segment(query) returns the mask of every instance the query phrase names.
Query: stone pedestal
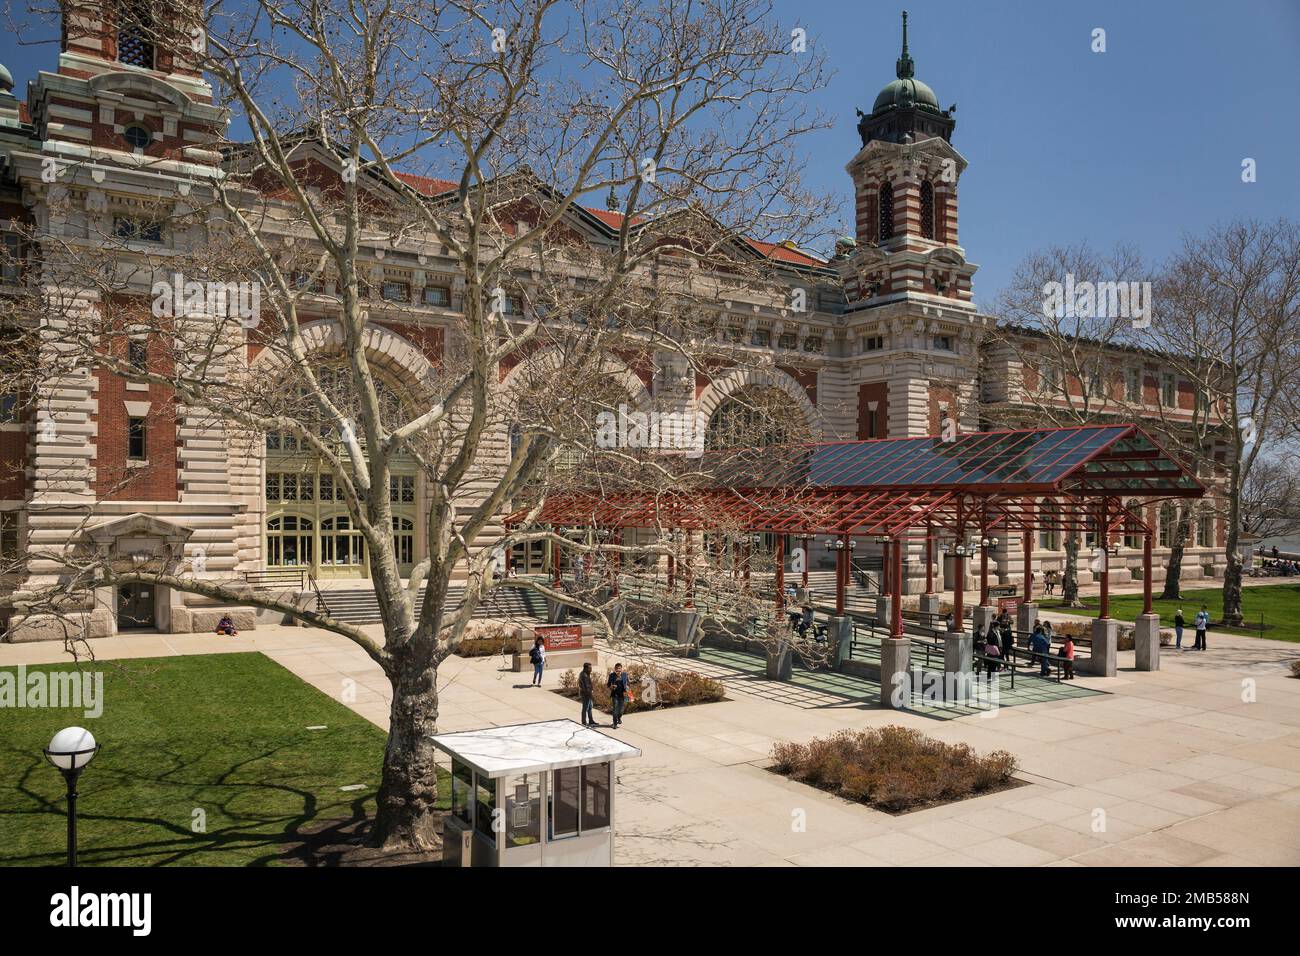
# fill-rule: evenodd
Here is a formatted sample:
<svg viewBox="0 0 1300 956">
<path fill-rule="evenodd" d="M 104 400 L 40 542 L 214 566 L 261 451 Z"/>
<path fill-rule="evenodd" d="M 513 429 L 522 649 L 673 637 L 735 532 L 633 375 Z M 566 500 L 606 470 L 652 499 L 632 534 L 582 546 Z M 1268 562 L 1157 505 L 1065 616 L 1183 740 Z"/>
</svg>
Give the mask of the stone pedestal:
<svg viewBox="0 0 1300 956">
<path fill-rule="evenodd" d="M 973 691 L 973 650 L 974 644 L 973 635 L 969 632 L 949 632 L 945 634 L 944 645 L 945 699 L 951 699 L 946 691 L 951 688 L 957 701 L 969 699 Z"/>
<path fill-rule="evenodd" d="M 569 605 L 550 597 L 546 597 L 547 611 L 547 622 L 551 624 L 558 624 L 565 623 L 568 617 Z"/>
<path fill-rule="evenodd" d="M 911 694 L 909 663 L 910 638 L 886 638 L 881 640 L 881 706 L 890 709 L 904 709 L 910 704 Z"/>
<path fill-rule="evenodd" d="M 831 643 L 830 656 L 830 663 L 833 668 L 837 669 L 851 656 L 852 630 L 852 620 L 848 617 L 830 616 L 827 622 L 827 640 Z"/>
<path fill-rule="evenodd" d="M 976 634 L 983 638 L 987 633 L 989 626 L 996 617 L 997 613 L 997 607 L 989 605 L 979 605 L 972 608 L 972 625 Z"/>
<path fill-rule="evenodd" d="M 605 612 L 612 632 L 608 635 L 611 639 L 618 635 L 622 630 L 626 619 L 626 602 L 622 600 L 617 600 Z"/>
<path fill-rule="evenodd" d="M 933 593 L 926 593 L 919 596 L 919 609 L 922 614 L 939 615 L 941 611 L 941 596 Z"/>
<path fill-rule="evenodd" d="M 1156 614 L 1141 614 L 1136 618 L 1134 635 L 1135 649 L 1135 666 L 1138 671 L 1154 671 L 1160 669 L 1160 616 Z"/>
<path fill-rule="evenodd" d="M 700 617 L 697 611 L 687 610 L 681 610 L 670 613 L 671 632 L 675 638 L 677 646 L 673 652 L 678 656 L 698 656 L 697 640 L 699 635 Z"/>
<path fill-rule="evenodd" d="M 768 647 L 766 654 L 766 675 L 769 680 L 787 681 L 791 679 L 792 673 L 792 655 L 789 643 L 783 639 Z"/>
<path fill-rule="evenodd" d="M 1092 647 L 1087 672 L 1095 676 L 1112 677 L 1116 675 L 1117 667 L 1117 621 L 1108 617 L 1093 621 L 1091 633 Z"/>
<path fill-rule="evenodd" d="M 1038 605 L 1034 603 L 1019 604 L 1016 611 L 1016 621 L 1015 630 L 1028 634 L 1032 632 L 1038 619 Z"/>
<path fill-rule="evenodd" d="M 876 598 L 876 619 L 879 625 L 886 628 L 891 627 L 892 615 L 892 599 L 891 595 L 881 595 Z"/>
</svg>

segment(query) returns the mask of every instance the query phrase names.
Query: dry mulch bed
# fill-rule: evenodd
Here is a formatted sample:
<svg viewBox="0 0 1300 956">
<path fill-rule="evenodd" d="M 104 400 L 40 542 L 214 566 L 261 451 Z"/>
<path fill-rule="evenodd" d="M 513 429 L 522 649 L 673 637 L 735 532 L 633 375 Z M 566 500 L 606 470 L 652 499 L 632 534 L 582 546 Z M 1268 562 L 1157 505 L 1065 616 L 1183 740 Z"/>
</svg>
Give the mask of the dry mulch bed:
<svg viewBox="0 0 1300 956">
<path fill-rule="evenodd" d="M 806 744 L 779 743 L 774 746 L 772 771 L 888 813 L 903 813 L 936 806 L 1021 785 L 1013 776 L 1018 766 L 1015 756 L 1003 750 L 979 756 L 966 744 L 948 744 L 908 728 L 893 725 L 862 731 L 843 730 L 825 738 L 816 738 Z"/>
<path fill-rule="evenodd" d="M 633 663 L 626 668 L 632 699 L 624 709 L 625 714 L 665 708 L 716 702 L 725 700 L 725 687 L 721 682 L 692 671 L 663 670 Z M 612 714 L 612 699 L 606 682 L 608 673 L 593 669 L 593 700 L 595 709 Z M 579 699 L 576 670 L 567 670 L 561 676 L 561 685 L 555 692 L 573 700 Z M 657 684 L 657 704 L 646 704 L 642 697 L 641 684 L 648 677 L 653 677 Z"/>
</svg>

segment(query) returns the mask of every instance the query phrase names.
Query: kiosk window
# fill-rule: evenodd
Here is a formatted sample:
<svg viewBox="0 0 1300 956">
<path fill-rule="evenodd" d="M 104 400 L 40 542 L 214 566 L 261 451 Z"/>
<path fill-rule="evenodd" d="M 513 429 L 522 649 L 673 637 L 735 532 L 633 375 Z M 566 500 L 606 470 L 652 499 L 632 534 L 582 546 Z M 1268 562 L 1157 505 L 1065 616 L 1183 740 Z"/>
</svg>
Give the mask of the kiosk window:
<svg viewBox="0 0 1300 956">
<path fill-rule="evenodd" d="M 467 824 L 471 823 L 472 817 L 473 772 L 470 767 L 457 761 L 453 761 L 451 785 L 451 811 L 454 816 Z"/>
<path fill-rule="evenodd" d="M 610 826 L 610 764 L 604 763 L 582 767 L 582 829 L 584 831 Z"/>
<path fill-rule="evenodd" d="M 540 807 L 541 801 L 540 774 L 522 774 L 505 780 L 506 822 L 506 847 L 529 845 L 540 842 Z"/>
<path fill-rule="evenodd" d="M 575 835 L 578 831 L 579 814 L 580 768 L 573 767 L 553 770 L 549 818 L 551 838 Z"/>
<path fill-rule="evenodd" d="M 495 793 L 495 781 L 480 775 L 476 777 L 476 811 L 475 828 L 482 834 L 495 846 L 496 838 L 494 828 L 496 804 Z"/>
</svg>

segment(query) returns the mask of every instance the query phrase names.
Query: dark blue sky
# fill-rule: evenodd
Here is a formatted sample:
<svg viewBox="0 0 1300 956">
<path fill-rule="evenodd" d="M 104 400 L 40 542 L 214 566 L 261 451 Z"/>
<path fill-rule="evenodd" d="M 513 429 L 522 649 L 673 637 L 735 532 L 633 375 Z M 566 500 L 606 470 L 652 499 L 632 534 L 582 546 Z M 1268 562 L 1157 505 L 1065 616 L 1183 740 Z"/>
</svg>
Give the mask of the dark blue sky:
<svg viewBox="0 0 1300 956">
<path fill-rule="evenodd" d="M 850 232 L 849 180 L 842 167 L 859 147 L 854 107 L 869 111 L 879 89 L 892 78 L 900 44 L 900 10 L 908 8 L 910 47 L 918 76 L 934 89 L 942 106 L 958 103 L 954 145 L 970 163 L 960 184 L 960 239 L 969 259 L 982 267 L 974 278 L 977 301 L 993 298 L 1024 255 L 1049 245 L 1086 241 L 1103 250 L 1127 241 L 1155 260 L 1175 249 L 1181 235 L 1236 217 L 1300 217 L 1300 0 L 904 0 L 887 4 L 857 0 L 775 0 L 781 17 L 804 27 L 837 72 L 819 104 L 837 117 L 835 129 L 808 141 L 814 183 L 844 195 L 844 230 Z M 1241 161 L 1247 157 L 1257 160 L 1257 183 L 1241 182 Z M 1090 52 L 1092 29 L 1106 29 L 1107 53 Z"/>
<path fill-rule="evenodd" d="M 843 167 L 859 147 L 854 107 L 869 111 L 878 90 L 892 78 L 900 43 L 900 10 L 907 5 L 916 75 L 934 89 L 942 105 L 959 104 L 954 144 L 971 164 L 961 180 L 960 236 L 970 260 L 982 266 L 974 279 L 977 301 L 995 296 L 1024 255 L 1049 245 L 1087 241 L 1101 249 L 1126 241 L 1156 260 L 1175 248 L 1181 234 L 1236 217 L 1300 217 L 1300 0 L 906 0 L 885 4 L 869 0 L 774 0 L 781 21 L 804 27 L 836 72 L 816 104 L 836 118 L 835 128 L 805 140 L 811 184 L 842 199 L 843 220 L 829 225 L 834 232 L 851 232 L 851 185 Z M 53 68 L 57 45 L 18 46 L 11 33 L 0 36 L 0 60 L 13 71 L 20 96 L 37 68 Z M 1241 182 L 1241 161 L 1256 159 L 1258 182 Z M 1106 29 L 1107 53 L 1091 52 L 1091 31 Z"/>
</svg>

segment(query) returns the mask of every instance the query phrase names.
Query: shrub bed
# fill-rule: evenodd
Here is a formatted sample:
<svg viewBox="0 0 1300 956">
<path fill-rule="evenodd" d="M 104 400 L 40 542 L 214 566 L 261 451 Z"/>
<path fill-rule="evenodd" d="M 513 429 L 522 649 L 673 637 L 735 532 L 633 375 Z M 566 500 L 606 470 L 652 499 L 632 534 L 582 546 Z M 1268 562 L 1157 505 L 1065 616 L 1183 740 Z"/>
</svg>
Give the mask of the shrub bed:
<svg viewBox="0 0 1300 956">
<path fill-rule="evenodd" d="M 461 640 L 453 652 L 460 657 L 473 657 L 492 656 L 513 651 L 515 639 L 513 625 L 497 621 L 469 621 Z"/>
<path fill-rule="evenodd" d="M 715 702 L 725 700 L 725 688 L 721 682 L 692 671 L 670 671 L 638 664 L 626 667 L 632 699 L 625 708 L 625 714 L 662 708 Z M 593 668 L 593 701 L 596 708 L 607 713 L 612 713 L 612 699 L 606 682 L 609 672 Z M 575 701 L 579 698 L 576 670 L 567 670 L 561 676 L 561 684 L 556 692 Z M 642 697 L 646 683 L 651 678 L 656 682 L 657 702 L 653 704 L 646 703 Z"/>
<path fill-rule="evenodd" d="M 980 756 L 964 744 L 947 744 L 910 729 L 894 725 L 862 731 L 846 730 L 805 743 L 779 743 L 773 746 L 773 771 L 892 814 L 958 800 L 1012 786 L 1017 763 L 1015 756 L 1002 750 Z"/>
</svg>

